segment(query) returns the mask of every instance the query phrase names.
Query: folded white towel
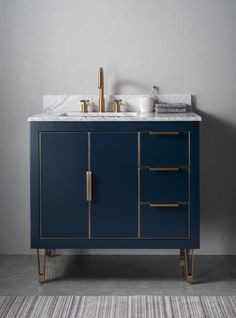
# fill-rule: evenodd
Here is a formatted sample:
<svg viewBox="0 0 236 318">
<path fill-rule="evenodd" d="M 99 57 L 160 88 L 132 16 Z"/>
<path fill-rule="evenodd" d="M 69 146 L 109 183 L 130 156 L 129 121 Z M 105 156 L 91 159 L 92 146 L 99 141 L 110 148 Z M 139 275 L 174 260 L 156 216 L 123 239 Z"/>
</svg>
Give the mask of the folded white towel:
<svg viewBox="0 0 236 318">
<path fill-rule="evenodd" d="M 182 103 L 170 103 L 172 104 L 164 103 L 158 103 L 160 104 L 155 104 L 155 112 L 160 113 L 178 113 L 187 112 L 187 105 Z"/>
<path fill-rule="evenodd" d="M 182 103 L 159 103 L 155 104 L 155 107 L 158 108 L 165 108 L 172 109 L 170 108 L 177 109 L 182 109 L 186 108 L 187 105 Z"/>
<path fill-rule="evenodd" d="M 184 113 L 188 111 L 185 109 L 178 109 L 176 110 L 172 109 L 158 110 L 160 109 L 154 111 L 157 113 Z"/>
</svg>

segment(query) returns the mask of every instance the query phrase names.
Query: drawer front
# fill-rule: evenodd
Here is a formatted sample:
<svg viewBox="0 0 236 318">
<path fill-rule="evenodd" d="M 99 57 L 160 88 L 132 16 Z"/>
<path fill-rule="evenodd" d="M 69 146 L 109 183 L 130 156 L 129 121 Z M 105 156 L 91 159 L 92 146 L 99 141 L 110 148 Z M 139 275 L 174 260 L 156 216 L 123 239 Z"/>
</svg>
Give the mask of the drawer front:
<svg viewBox="0 0 236 318">
<path fill-rule="evenodd" d="M 151 167 L 146 169 L 141 169 L 140 174 L 140 198 L 141 202 L 177 202 L 181 201 L 184 202 L 188 201 L 188 195 L 189 197 L 188 188 L 188 168 L 172 168 L 177 170 L 176 171 L 156 170 Z"/>
<path fill-rule="evenodd" d="M 187 166 L 189 163 L 189 138 L 188 132 L 168 131 L 159 131 L 154 132 L 140 132 L 140 166 L 151 166 L 155 165 L 166 166 Z"/>
<path fill-rule="evenodd" d="M 148 204 L 141 204 L 140 211 L 140 222 L 141 238 L 180 239 L 189 239 L 189 213 L 187 204 L 182 205 L 170 207 L 152 207 Z"/>
</svg>

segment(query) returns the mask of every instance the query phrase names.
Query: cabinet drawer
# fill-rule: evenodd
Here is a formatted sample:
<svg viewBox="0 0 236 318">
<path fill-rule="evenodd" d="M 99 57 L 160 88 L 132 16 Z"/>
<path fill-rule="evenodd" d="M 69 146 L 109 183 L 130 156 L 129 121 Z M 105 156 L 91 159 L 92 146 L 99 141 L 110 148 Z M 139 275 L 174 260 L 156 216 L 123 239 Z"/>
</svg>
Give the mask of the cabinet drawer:
<svg viewBox="0 0 236 318">
<path fill-rule="evenodd" d="M 157 165 L 164 166 L 184 166 L 188 165 L 189 161 L 189 149 L 188 132 L 170 131 L 157 131 L 153 132 L 141 132 L 140 137 L 140 162 L 141 166 L 153 166 Z"/>
<path fill-rule="evenodd" d="M 158 202 L 188 201 L 188 168 L 176 168 L 176 171 L 158 170 L 152 170 L 153 168 L 149 167 L 151 168 L 141 169 L 140 174 L 140 198 L 141 202 Z"/>
<path fill-rule="evenodd" d="M 189 218 L 188 205 L 179 205 L 178 207 L 172 206 L 174 207 L 152 207 L 148 204 L 142 204 L 140 207 L 140 222 L 141 238 L 170 238 L 189 239 Z"/>
</svg>

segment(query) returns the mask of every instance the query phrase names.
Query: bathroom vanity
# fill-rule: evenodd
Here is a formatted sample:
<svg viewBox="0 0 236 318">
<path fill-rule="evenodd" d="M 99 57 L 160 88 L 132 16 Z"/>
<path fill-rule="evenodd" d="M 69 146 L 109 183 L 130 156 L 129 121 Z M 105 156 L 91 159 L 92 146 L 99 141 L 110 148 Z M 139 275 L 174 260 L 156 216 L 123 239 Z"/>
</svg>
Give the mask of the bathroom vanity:
<svg viewBox="0 0 236 318">
<path fill-rule="evenodd" d="M 180 264 L 185 270 L 187 281 L 191 283 L 193 275 L 193 249 L 199 249 L 199 122 L 201 118 L 194 113 L 126 116 L 122 117 L 88 116 L 49 115 L 44 113 L 30 117 L 31 195 L 31 247 L 37 249 L 40 262 L 39 249 L 45 249 L 43 270 L 39 269 L 39 282 L 45 282 L 45 266 L 46 256 L 50 256 L 52 249 L 102 249 L 180 249 Z"/>
<path fill-rule="evenodd" d="M 108 120 L 88 118 L 78 121 L 73 117 L 66 118 L 60 117 L 57 122 L 53 116 L 46 122 L 44 116 L 40 118 L 31 117 L 30 127 L 31 141 L 31 247 L 37 249 L 45 249 L 45 253 L 49 255 L 51 249 L 68 248 L 127 248 L 133 249 L 140 248 L 163 248 L 180 249 L 182 266 L 189 260 L 187 277 L 190 282 L 192 278 L 192 255 L 188 255 L 190 250 L 199 248 L 199 117 L 194 114 L 182 114 L 179 118 L 175 115 L 175 121 L 170 120 L 170 116 L 155 115 L 137 118 L 124 118 L 117 120 Z M 43 282 L 45 277 L 40 271 L 40 278 Z"/>
</svg>

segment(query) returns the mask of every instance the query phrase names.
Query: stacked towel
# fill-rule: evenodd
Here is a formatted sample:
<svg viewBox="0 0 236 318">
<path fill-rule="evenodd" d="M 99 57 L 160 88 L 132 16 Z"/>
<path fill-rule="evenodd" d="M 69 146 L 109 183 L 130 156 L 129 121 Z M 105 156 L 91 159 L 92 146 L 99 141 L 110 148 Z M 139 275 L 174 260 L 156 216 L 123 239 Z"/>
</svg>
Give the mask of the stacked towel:
<svg viewBox="0 0 236 318">
<path fill-rule="evenodd" d="M 155 104 L 155 112 L 160 113 L 180 113 L 187 112 L 187 105 L 182 103 L 159 103 Z"/>
</svg>

